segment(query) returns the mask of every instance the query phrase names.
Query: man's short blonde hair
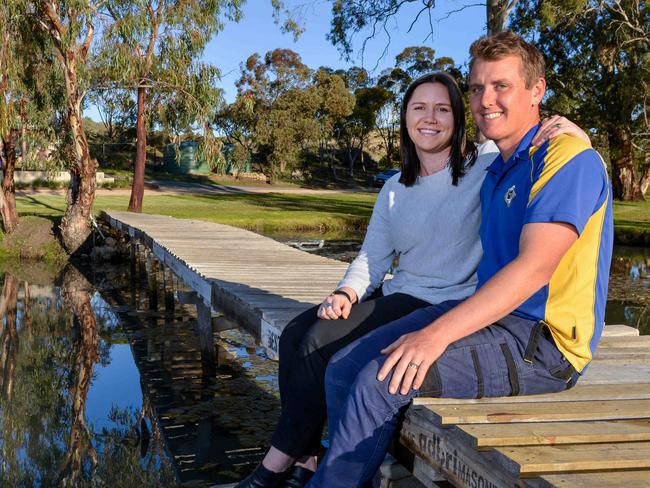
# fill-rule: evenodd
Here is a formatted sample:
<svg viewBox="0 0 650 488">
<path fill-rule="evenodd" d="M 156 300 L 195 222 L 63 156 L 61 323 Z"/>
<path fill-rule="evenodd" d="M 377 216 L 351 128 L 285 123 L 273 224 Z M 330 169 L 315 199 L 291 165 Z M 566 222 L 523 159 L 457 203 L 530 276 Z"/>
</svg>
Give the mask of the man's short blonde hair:
<svg viewBox="0 0 650 488">
<path fill-rule="evenodd" d="M 470 73 L 476 59 L 483 59 L 489 61 L 493 61 L 500 60 L 509 56 L 516 56 L 520 58 L 522 62 L 523 74 L 526 84 L 526 88 L 530 89 L 539 78 L 545 78 L 545 61 L 543 56 L 539 50 L 533 45 L 527 42 L 518 35 L 510 31 L 504 31 L 491 35 L 482 37 L 472 43 L 470 50 Z"/>
</svg>

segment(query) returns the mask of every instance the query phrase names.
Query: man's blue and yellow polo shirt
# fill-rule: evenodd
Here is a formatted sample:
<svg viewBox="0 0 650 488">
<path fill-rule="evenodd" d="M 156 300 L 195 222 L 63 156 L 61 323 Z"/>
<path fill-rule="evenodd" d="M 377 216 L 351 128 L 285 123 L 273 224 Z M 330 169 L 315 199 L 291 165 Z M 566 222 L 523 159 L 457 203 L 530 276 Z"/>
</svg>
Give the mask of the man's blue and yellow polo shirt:
<svg viewBox="0 0 650 488">
<path fill-rule="evenodd" d="M 489 167 L 481 190 L 482 220 L 480 233 L 484 254 L 478 269 L 478 284 L 479 288 L 502 268 L 518 256 L 520 236 L 523 226 L 529 223 L 562 222 L 573 225 L 580 236 L 560 262 L 549 283 L 528 299 L 512 313 L 523 318 L 547 323 L 557 346 L 578 372 L 582 371 L 592 358 L 602 333 L 612 249 L 613 223 L 610 184 L 605 166 L 599 154 L 580 140 L 569 136 L 559 136 L 537 149 L 529 144 L 537 130 L 538 125 L 527 133 L 510 159 L 505 163 L 500 155 Z"/>
</svg>

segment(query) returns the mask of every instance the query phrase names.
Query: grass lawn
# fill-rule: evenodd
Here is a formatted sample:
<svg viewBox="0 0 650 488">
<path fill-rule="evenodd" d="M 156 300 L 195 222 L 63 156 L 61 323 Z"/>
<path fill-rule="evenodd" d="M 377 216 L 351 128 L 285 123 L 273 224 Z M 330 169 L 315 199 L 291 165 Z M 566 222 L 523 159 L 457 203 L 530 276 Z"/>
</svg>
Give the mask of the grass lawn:
<svg viewBox="0 0 650 488">
<path fill-rule="evenodd" d="M 367 224 L 377 194 L 370 193 L 338 193 L 330 195 L 253 194 L 247 195 L 203 195 L 145 196 L 143 208 L 144 213 L 168 215 L 173 217 L 199 219 L 267 232 L 314 231 L 340 231 L 363 230 Z M 63 196 L 53 195 L 31 195 L 17 197 L 18 212 L 22 215 L 37 215 L 45 217 L 60 217 L 65 209 L 65 201 Z M 129 199 L 128 195 L 112 196 L 101 195 L 96 198 L 94 208 L 96 214 L 103 209 L 126 210 Z"/>
<path fill-rule="evenodd" d="M 161 214 L 181 218 L 191 218 L 216 222 L 259 231 L 289 233 L 293 231 L 307 231 L 332 233 L 365 229 L 376 197 L 374 193 L 337 193 L 330 195 L 249 194 L 223 195 L 188 195 L 166 196 L 146 195 L 144 202 L 144 213 Z M 650 233 L 650 201 L 640 202 L 614 202 L 615 227 L 620 231 Z M 47 217 L 60 217 L 65 209 L 64 197 L 47 195 L 18 196 L 17 202 L 19 213 L 23 215 L 37 215 Z M 104 209 L 127 210 L 129 196 L 98 196 L 94 204 L 95 214 Z"/>
<path fill-rule="evenodd" d="M 650 231 L 650 194 L 647 201 L 639 202 L 615 202 L 614 205 L 615 225 L 618 227 L 632 227 L 641 230 Z"/>
</svg>

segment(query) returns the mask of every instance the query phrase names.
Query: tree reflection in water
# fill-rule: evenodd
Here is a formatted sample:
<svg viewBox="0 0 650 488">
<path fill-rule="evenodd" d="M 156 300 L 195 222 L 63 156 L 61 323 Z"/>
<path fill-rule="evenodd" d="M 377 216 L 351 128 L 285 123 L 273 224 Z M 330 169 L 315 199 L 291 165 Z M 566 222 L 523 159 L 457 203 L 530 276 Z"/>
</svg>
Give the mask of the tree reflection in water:
<svg viewBox="0 0 650 488">
<path fill-rule="evenodd" d="M 18 273 L 5 273 L 2 277 L 2 294 L 0 298 L 0 463 L 0 486 L 172 486 L 176 484 L 173 468 L 165 457 L 161 439 L 155 428 L 152 441 L 145 446 L 142 441 L 149 436 L 141 434 L 151 412 L 114 408 L 111 412 L 109 426 L 96 433 L 86 421 L 86 402 L 95 364 L 99 361 L 108 362 L 108 347 L 102 347 L 92 303 L 93 289 L 89 282 L 76 268 L 68 266 L 57 281 L 62 283 L 60 289 L 52 286 L 51 276 L 39 279 L 33 275 L 22 280 Z M 19 296 L 19 281 L 23 281 L 23 293 Z M 20 270 L 21 266 L 12 266 L 11 270 Z"/>
<path fill-rule="evenodd" d="M 70 384 L 68 388 L 72 396 L 72 422 L 67 453 L 64 463 L 60 470 L 59 481 L 62 486 L 77 486 L 82 475 L 85 453 L 89 460 L 93 472 L 97 464 L 97 453 L 92 443 L 85 419 L 85 404 L 95 362 L 98 360 L 98 352 L 99 346 L 96 320 L 91 305 L 92 286 L 77 269 L 71 266 L 66 269 L 61 290 L 64 304 L 71 314 L 70 319 L 73 341 L 71 360 L 72 373 L 69 378 Z"/>
<path fill-rule="evenodd" d="M 16 362 L 18 343 L 18 336 L 16 328 L 16 313 L 18 285 L 18 281 L 14 276 L 8 275 L 3 284 L 2 294 L 0 297 L 0 317 L 4 318 L 4 325 L 0 339 L 0 368 L 2 372 L 0 376 L 0 388 L 3 397 L 7 402 L 11 401 L 13 388 L 14 374 Z"/>
</svg>

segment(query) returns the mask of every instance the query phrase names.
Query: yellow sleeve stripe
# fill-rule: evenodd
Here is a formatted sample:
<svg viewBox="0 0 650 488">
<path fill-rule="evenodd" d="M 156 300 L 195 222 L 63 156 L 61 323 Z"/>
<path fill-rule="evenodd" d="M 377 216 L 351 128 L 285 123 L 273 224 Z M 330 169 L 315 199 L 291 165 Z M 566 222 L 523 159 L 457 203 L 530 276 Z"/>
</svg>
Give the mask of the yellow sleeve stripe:
<svg viewBox="0 0 650 488">
<path fill-rule="evenodd" d="M 562 258 L 550 280 L 544 320 L 549 324 L 555 342 L 558 348 L 578 372 L 582 371 L 592 358 L 591 343 L 596 326 L 595 320 L 596 292 L 598 278 L 601 238 L 609 197 L 607 197 L 600 207 L 589 219 L 582 234 Z"/>
<path fill-rule="evenodd" d="M 560 135 L 550 141 L 544 160 L 544 165 L 541 175 L 533 185 L 528 200 L 529 205 L 539 192 L 562 167 L 575 156 L 590 147 L 583 141 L 575 137 L 564 135 Z M 530 152 L 532 165 L 532 156 L 535 151 Z"/>
</svg>

